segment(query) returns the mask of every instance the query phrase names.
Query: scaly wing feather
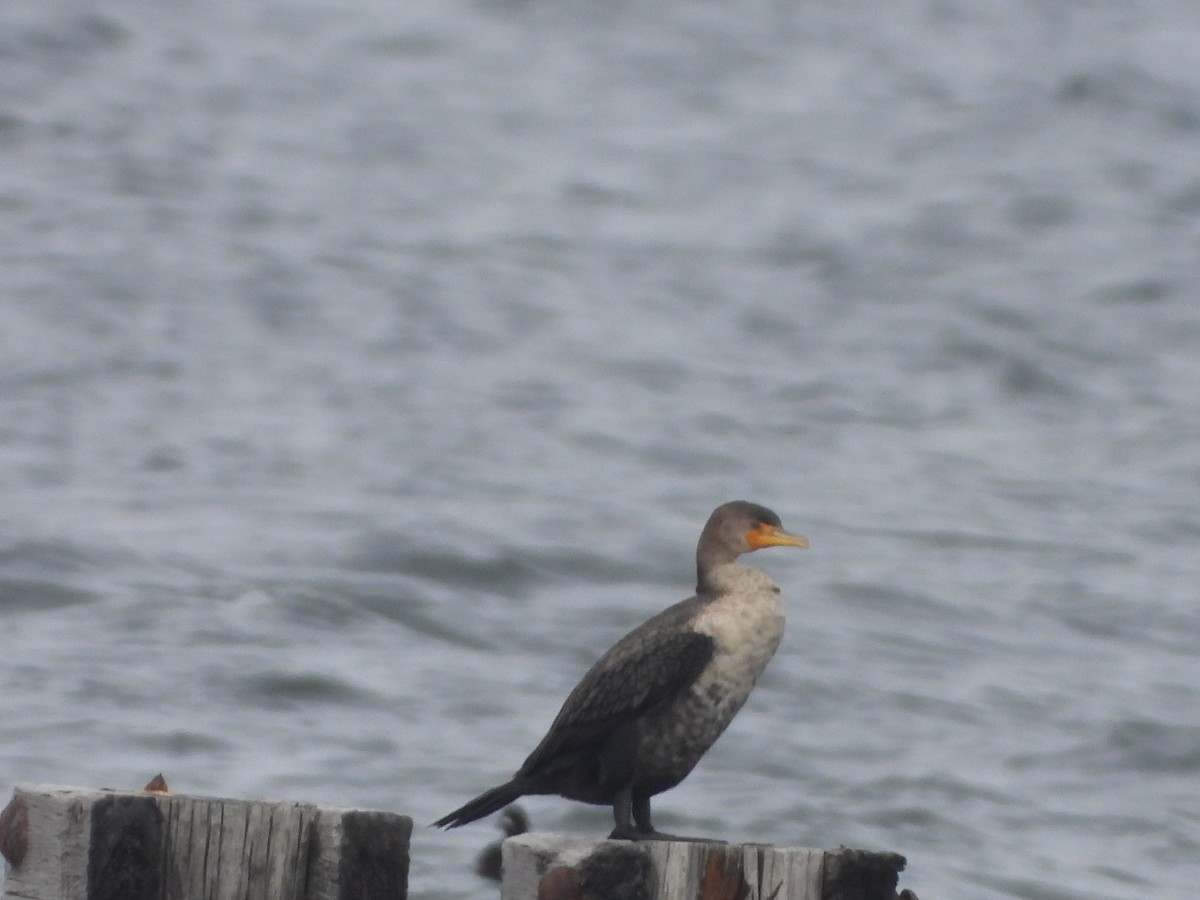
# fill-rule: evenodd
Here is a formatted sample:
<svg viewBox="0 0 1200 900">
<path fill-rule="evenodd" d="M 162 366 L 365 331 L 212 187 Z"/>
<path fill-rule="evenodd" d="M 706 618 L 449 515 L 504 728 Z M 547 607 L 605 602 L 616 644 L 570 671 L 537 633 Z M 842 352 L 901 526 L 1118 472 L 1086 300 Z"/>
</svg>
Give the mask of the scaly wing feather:
<svg viewBox="0 0 1200 900">
<path fill-rule="evenodd" d="M 692 684 L 712 658 L 715 645 L 709 636 L 688 630 L 661 626 L 673 623 L 659 621 L 668 617 L 679 618 L 679 604 L 654 618 L 622 639 L 595 663 L 568 697 L 545 737 L 519 770 L 518 777 L 532 776 L 559 757 L 581 748 L 592 746 L 617 727 L 672 699 Z"/>
</svg>

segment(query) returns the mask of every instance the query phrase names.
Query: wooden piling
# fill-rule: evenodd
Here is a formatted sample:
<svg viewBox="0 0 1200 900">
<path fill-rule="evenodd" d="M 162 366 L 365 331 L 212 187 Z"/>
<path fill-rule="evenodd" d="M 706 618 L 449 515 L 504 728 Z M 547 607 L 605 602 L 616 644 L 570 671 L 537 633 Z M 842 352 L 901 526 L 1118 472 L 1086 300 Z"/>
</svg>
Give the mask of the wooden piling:
<svg viewBox="0 0 1200 900">
<path fill-rule="evenodd" d="M 843 849 L 832 851 L 751 844 L 601 841 L 557 835 L 532 833 L 513 837 L 504 842 L 501 900 L 735 900 L 896 900 L 898 875 L 906 860 L 897 854 Z"/>
<path fill-rule="evenodd" d="M 138 793 L 20 784 L 0 816 L 0 853 L 6 858 L 5 898 L 24 900 L 406 900 L 412 819 L 391 813 L 327 808 L 303 803 L 241 801 L 164 793 L 165 787 Z M 502 900 L 916 900 L 910 891 L 895 892 L 905 859 L 897 854 L 844 849 L 831 851 L 762 845 L 654 841 L 637 843 L 530 833 L 509 838 L 503 845 Z"/>
<path fill-rule="evenodd" d="M 12 801 L 22 812 L 22 857 L 6 864 L 5 896 L 25 900 L 305 900 L 403 900 L 406 896 L 412 819 L 390 813 L 327 808 L 305 803 L 242 801 L 150 792 L 125 792 L 19 784 Z"/>
</svg>

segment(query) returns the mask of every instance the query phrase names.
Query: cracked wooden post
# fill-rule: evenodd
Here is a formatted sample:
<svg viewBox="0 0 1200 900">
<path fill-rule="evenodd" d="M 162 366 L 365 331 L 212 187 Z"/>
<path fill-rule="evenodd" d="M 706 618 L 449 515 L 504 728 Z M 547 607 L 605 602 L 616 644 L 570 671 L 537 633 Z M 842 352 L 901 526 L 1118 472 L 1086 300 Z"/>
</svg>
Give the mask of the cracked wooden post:
<svg viewBox="0 0 1200 900">
<path fill-rule="evenodd" d="M 532 833 L 508 838 L 503 845 L 503 875 L 501 900 L 767 900 L 896 900 L 898 875 L 906 863 L 899 854 L 849 850 L 824 851 L 806 848 L 779 848 L 758 844 L 713 844 L 686 842 L 647 842 L 601 841 L 557 835 Z"/>
<path fill-rule="evenodd" d="M 390 813 L 336 809 L 302 803 L 242 801 L 152 792 L 125 792 L 19 784 L 14 792 L 5 844 L 20 855 L 6 861 L 5 897 L 38 900 L 222 900 L 233 898 L 272 900 L 402 900 L 406 897 L 411 819 Z"/>
</svg>

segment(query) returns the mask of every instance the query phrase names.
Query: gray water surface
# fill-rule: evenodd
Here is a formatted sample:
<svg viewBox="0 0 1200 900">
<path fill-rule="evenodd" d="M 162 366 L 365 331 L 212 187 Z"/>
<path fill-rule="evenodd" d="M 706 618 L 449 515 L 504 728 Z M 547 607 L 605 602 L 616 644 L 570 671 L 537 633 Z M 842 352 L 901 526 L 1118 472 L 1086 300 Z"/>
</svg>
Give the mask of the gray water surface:
<svg viewBox="0 0 1200 900">
<path fill-rule="evenodd" d="M 784 588 L 790 631 L 742 714 L 687 782 L 655 802 L 660 827 L 736 840 L 897 850 L 910 859 L 903 883 L 925 898 L 1192 899 L 1200 872 L 1200 23 L 1190 2 L 1015 3 L 991 11 L 961 0 L 934 2 L 391 3 L 176 4 L 17 2 L 0 6 L 0 767 L 3 780 L 136 788 L 160 770 L 177 792 L 298 800 L 408 812 L 422 826 L 510 774 L 536 742 L 580 673 L 619 634 L 691 591 L 694 541 L 711 508 L 737 496 L 769 504 L 813 549 L 754 556 Z M 495 830 L 486 822 L 445 834 L 419 827 L 413 837 L 413 897 L 494 897 L 469 866 Z M 607 811 L 542 797 L 527 803 L 537 828 L 600 835 L 610 828 Z"/>
</svg>

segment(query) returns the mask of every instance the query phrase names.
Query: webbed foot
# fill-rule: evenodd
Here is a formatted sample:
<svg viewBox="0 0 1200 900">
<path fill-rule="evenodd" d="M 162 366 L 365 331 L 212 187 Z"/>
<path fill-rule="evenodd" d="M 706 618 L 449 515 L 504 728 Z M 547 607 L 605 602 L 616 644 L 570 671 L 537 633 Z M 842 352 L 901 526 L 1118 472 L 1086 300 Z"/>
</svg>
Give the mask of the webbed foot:
<svg viewBox="0 0 1200 900">
<path fill-rule="evenodd" d="M 721 840 L 704 837 L 697 837 L 676 835 L 653 830 L 644 830 L 632 827 L 617 827 L 609 834 L 609 839 L 614 840 L 648 841 L 685 842 L 723 844 L 727 842 Z"/>
</svg>

